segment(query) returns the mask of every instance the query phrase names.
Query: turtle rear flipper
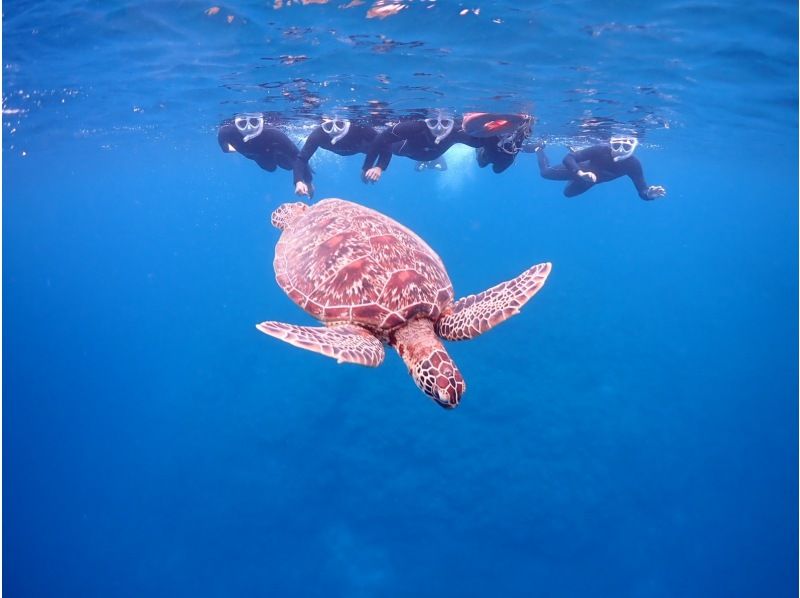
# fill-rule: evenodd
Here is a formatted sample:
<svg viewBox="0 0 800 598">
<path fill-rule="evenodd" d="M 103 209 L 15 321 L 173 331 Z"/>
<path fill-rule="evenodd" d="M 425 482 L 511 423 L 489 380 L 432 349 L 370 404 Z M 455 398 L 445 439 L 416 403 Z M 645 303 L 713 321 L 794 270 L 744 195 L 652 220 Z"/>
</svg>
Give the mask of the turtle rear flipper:
<svg viewBox="0 0 800 598">
<path fill-rule="evenodd" d="M 376 367 L 382 363 L 385 354 L 382 342 L 365 329 L 359 326 L 350 324 L 327 327 L 317 327 L 301 326 L 271 321 L 266 321 L 256 325 L 257 329 L 268 335 L 275 337 L 297 347 L 320 353 L 333 358 L 339 363 L 347 362 L 372 367 Z"/>
<path fill-rule="evenodd" d="M 547 262 L 533 266 L 512 280 L 501 283 L 476 295 L 471 295 L 458 300 L 447 313 L 436 322 L 436 333 L 442 338 L 448 340 L 462 340 L 474 338 L 519 312 L 522 306 L 539 291 L 545 282 L 551 270 L 551 263 Z"/>
</svg>

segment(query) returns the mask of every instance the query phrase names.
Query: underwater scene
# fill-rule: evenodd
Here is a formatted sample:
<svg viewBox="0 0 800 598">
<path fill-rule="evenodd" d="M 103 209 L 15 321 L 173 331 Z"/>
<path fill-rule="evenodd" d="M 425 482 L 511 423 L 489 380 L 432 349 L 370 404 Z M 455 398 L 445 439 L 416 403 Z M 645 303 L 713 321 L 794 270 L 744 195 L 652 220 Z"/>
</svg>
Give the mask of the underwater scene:
<svg viewBox="0 0 800 598">
<path fill-rule="evenodd" d="M 3 594 L 10 597 L 704 597 L 784 597 L 798 594 L 798 12 L 796 2 L 723 0 L 532 0 L 271 0 L 262 2 L 75 0 L 8 0 L 3 4 L 2 89 L 2 504 Z"/>
</svg>

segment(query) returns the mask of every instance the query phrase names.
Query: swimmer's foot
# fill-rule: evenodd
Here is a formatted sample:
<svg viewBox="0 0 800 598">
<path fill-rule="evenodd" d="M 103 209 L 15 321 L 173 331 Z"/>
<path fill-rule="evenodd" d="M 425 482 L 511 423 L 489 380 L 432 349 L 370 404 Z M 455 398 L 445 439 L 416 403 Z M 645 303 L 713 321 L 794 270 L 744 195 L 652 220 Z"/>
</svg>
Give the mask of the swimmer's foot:
<svg viewBox="0 0 800 598">
<path fill-rule="evenodd" d="M 484 148 L 476 148 L 476 159 L 478 164 L 480 168 L 483 168 L 489 164 L 489 161 L 485 154 Z"/>
</svg>

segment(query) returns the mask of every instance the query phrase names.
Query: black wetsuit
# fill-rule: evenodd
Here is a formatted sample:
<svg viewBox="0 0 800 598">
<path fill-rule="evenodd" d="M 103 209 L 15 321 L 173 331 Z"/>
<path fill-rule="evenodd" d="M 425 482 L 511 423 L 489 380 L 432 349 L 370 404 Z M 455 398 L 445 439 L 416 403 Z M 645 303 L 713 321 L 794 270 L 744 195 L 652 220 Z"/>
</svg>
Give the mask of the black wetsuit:
<svg viewBox="0 0 800 598">
<path fill-rule="evenodd" d="M 295 161 L 299 153 L 296 145 L 287 135 L 277 128 L 265 126 L 260 134 L 246 142 L 235 125 L 227 123 L 220 126 L 218 133 L 218 142 L 224 153 L 230 153 L 229 145 L 245 157 L 254 161 L 263 169 L 273 173 L 278 168 L 291 171 L 295 169 Z M 309 169 L 308 176 L 310 181 L 311 174 Z"/>
<path fill-rule="evenodd" d="M 455 122 L 453 130 L 437 144 L 434 137 L 424 120 L 411 120 L 401 122 L 380 133 L 373 142 L 361 168 L 365 171 L 375 166 L 386 172 L 393 154 L 410 158 L 420 162 L 428 162 L 436 159 L 443 155 L 449 148 L 458 143 L 464 144 L 475 148 L 483 146 L 485 139 L 473 137 L 462 130 L 460 121 Z"/>
<path fill-rule="evenodd" d="M 634 156 L 615 162 L 613 159 L 610 147 L 606 145 L 598 145 L 569 153 L 563 160 L 562 164 L 554 167 L 550 166 L 543 150 L 536 151 L 541 177 L 552 180 L 565 180 L 571 182 L 564 188 L 564 195 L 568 197 L 574 197 L 586 191 L 596 184 L 610 181 L 628 175 L 634 184 L 640 197 L 646 200 L 652 199 L 647 196 L 648 187 L 644 179 L 642 167 L 640 161 Z M 578 170 L 595 173 L 597 179 L 595 183 L 584 180 L 577 175 Z"/>
<path fill-rule="evenodd" d="M 352 123 L 346 135 L 333 144 L 331 140 L 331 136 L 324 131 L 321 126 L 316 127 L 308 137 L 294 162 L 294 176 L 295 182 L 302 181 L 307 184 L 311 183 L 309 161 L 318 148 L 322 148 L 342 156 L 349 156 L 359 153 L 367 153 L 378 134 L 372 127 Z"/>
</svg>

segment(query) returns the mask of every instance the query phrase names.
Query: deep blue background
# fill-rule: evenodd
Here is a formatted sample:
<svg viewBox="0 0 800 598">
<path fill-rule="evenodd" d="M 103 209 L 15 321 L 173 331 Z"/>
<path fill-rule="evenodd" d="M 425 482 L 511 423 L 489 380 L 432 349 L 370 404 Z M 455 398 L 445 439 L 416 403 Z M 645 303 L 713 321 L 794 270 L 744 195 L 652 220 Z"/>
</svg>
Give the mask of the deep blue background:
<svg viewBox="0 0 800 598">
<path fill-rule="evenodd" d="M 272 208 L 293 198 L 289 173 L 262 173 L 252 162 L 218 151 L 212 118 L 181 128 L 146 128 L 130 113 L 131 127 L 47 136 L 47 113 L 30 113 L 13 136 L 6 115 L 3 164 L 3 589 L 7 596 L 629 596 L 634 597 L 793 596 L 797 587 L 797 457 L 798 303 L 796 94 L 787 101 L 775 76 L 768 54 L 725 54 L 753 76 L 742 96 L 776 100 L 738 104 L 724 75 L 685 91 L 708 102 L 671 103 L 681 125 L 652 131 L 638 151 L 649 183 L 667 186 L 668 198 L 643 203 L 626 179 L 610 183 L 570 201 L 561 196 L 561 184 L 540 179 L 530 154 L 501 176 L 476 168 L 468 151 L 451 157 L 447 173 L 415 173 L 411 162 L 396 159 L 379 184 L 368 188 L 358 180 L 359 158 L 317 160 L 317 198 L 339 196 L 378 208 L 414 229 L 441 254 L 459 295 L 477 292 L 544 260 L 555 264 L 547 284 L 519 316 L 478 340 L 447 345 L 469 384 L 460 408 L 446 413 L 418 391 L 393 352 L 378 370 L 346 366 L 266 337 L 253 327 L 265 318 L 311 324 L 274 283 L 271 261 L 278 232 L 267 223 Z M 566 106 L 563 122 L 543 109 L 537 134 L 548 135 L 583 112 Z M 720 20 L 721 41 L 748 27 Z M 555 140 L 546 148 L 553 161 L 562 158 L 567 140 Z M 186 122 L 192 115 L 167 108 L 165 121 Z M 556 101 L 536 86 L 537 100 Z M 125 96 L 114 106 L 131 112 Z"/>
<path fill-rule="evenodd" d="M 442 254 L 459 294 L 478 291 L 543 259 L 554 262 L 552 278 L 521 315 L 482 339 L 450 346 L 470 386 L 461 407 L 452 414 L 439 409 L 417 390 L 394 354 L 378 371 L 346 366 L 265 338 L 252 325 L 265 318 L 309 322 L 276 287 L 270 267 L 277 232 L 267 224 L 268 209 L 287 198 L 288 173 L 262 174 L 238 156 L 223 156 L 208 139 L 197 138 L 191 155 L 156 146 L 106 153 L 83 147 L 55 162 L 7 157 L 4 163 L 4 581 L 8 595 L 475 595 L 776 596 L 793 594 L 796 562 L 796 220 L 792 154 L 734 155 L 718 167 L 690 145 L 639 154 L 652 181 L 669 185 L 667 200 L 642 203 L 626 180 L 611 183 L 571 202 L 560 196 L 560 184 L 539 179 L 527 154 L 503 177 L 454 162 L 448 174 L 417 173 L 399 160 L 376 188 L 363 187 L 352 164 L 318 175 L 318 189 L 371 204 L 411 225 Z"/>
</svg>

